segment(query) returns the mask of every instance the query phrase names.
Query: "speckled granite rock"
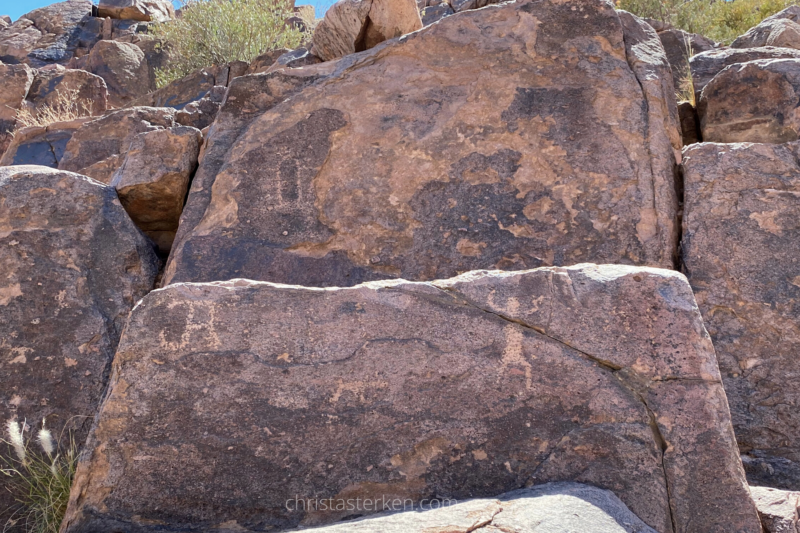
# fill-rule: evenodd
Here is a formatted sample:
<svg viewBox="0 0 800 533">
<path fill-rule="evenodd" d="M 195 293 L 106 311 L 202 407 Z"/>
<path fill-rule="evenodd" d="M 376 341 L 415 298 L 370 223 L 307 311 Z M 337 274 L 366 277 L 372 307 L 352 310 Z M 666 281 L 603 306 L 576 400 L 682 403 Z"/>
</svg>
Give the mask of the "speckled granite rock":
<svg viewBox="0 0 800 533">
<path fill-rule="evenodd" d="M 780 145 L 758 144 L 706 144 L 689 146 L 684 153 L 685 199 L 682 248 L 685 268 L 716 350 L 731 409 L 732 419 L 742 454 L 756 453 L 758 460 L 745 462 L 754 468 L 752 483 L 800 489 L 800 404 L 800 370 L 797 357 L 800 347 L 800 241 L 800 142 Z M 759 467 L 760 463 L 775 463 L 772 473 Z M 794 464 L 794 478 L 787 479 L 780 472 L 791 472 Z"/>
<path fill-rule="evenodd" d="M 164 281 L 213 281 L 237 277 L 314 286 L 347 286 L 375 278 L 437 279 L 478 268 L 522 269 L 587 261 L 672 267 L 677 251 L 677 203 L 674 175 L 681 142 L 668 64 L 656 33 L 643 22 L 600 1 L 586 1 L 578 8 L 548 1 L 503 4 L 448 17 L 438 23 L 359 55 L 347 56 L 334 65 L 323 64 L 296 69 L 311 74 L 327 67 L 323 80 L 254 114 L 243 132 L 231 132 L 222 163 L 200 163 L 201 183 L 191 191 Z M 255 110 L 266 106 L 238 101 L 235 105 Z M 223 134 L 225 126 L 215 123 L 211 137 Z"/>
<path fill-rule="evenodd" d="M 659 532 L 761 532 L 761 527 L 744 479 L 714 352 L 685 277 L 674 271 L 636 267 L 584 265 L 519 272 L 478 272 L 431 283 L 381 281 L 343 289 L 316 289 L 241 280 L 203 284 L 176 284 L 148 294 L 132 313 L 113 364 L 112 380 L 76 478 L 63 531 L 183 531 L 188 525 L 203 530 L 257 531 L 329 523 L 353 514 L 347 510 L 298 512 L 285 508 L 293 497 L 425 499 L 490 497 L 521 486 L 559 480 L 586 483 L 611 490 L 643 521 Z"/>
</svg>

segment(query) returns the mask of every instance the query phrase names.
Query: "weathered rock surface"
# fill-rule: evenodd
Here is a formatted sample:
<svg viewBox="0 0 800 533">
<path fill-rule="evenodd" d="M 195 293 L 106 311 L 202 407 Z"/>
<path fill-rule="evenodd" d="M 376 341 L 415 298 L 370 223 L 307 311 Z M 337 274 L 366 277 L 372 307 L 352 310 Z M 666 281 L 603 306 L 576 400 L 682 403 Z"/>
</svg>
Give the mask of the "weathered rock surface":
<svg viewBox="0 0 800 533">
<path fill-rule="evenodd" d="M 156 257 L 146 240 L 135 227 L 119 203 L 113 189 L 79 175 L 36 166 L 0 167 L 0 316 L 0 373 L 3 385 L 0 389 L 0 420 L 15 418 L 36 427 L 44 417 L 56 435 L 67 424 L 75 430 L 79 443 L 84 438 L 106 383 L 110 363 L 128 313 L 135 303 L 151 289 L 157 270 Z M 0 480 L 0 516 L 13 507 L 2 476 Z"/>
<path fill-rule="evenodd" d="M 556 482 L 510 492 L 493 499 L 473 500 L 421 512 L 406 512 L 354 521 L 311 529 L 315 533 L 381 532 L 386 533 L 475 532 L 494 533 L 513 531 L 519 533 L 656 533 L 628 509 L 612 492 L 581 484 L 565 482 Z"/>
<path fill-rule="evenodd" d="M 135 44 L 104 40 L 95 45 L 88 56 L 87 70 L 104 79 L 108 89 L 108 96 L 109 104 L 113 107 L 123 107 L 136 99 L 156 90 L 155 82 L 143 51 Z"/>
<path fill-rule="evenodd" d="M 50 63 L 66 64 L 73 56 L 86 54 L 91 46 L 99 40 L 102 33 L 102 19 L 91 17 L 92 5 L 91 0 L 68 0 L 37 9 L 21 17 L 16 21 L 0 31 L 0 61 L 13 64 L 25 63 L 37 68 Z"/>
<path fill-rule="evenodd" d="M 698 105 L 698 111 L 703 139 L 708 142 L 734 143 L 738 142 L 781 143 L 797 140 L 800 129 L 800 113 L 797 106 L 800 101 L 800 59 L 780 59 L 776 60 L 757 60 L 728 67 L 713 78 L 703 90 Z"/>
<path fill-rule="evenodd" d="M 422 24 L 415 0 L 340 0 L 327 10 L 323 19 L 316 27 L 312 38 L 314 54 L 325 61 L 331 60 L 357 52 L 361 52 L 372 48 L 381 42 L 401 36 L 422 28 Z"/>
<path fill-rule="evenodd" d="M 360 56 L 284 72 L 286 81 L 296 72 L 325 72 L 325 81 L 278 100 L 257 93 L 246 102 L 236 101 L 237 108 L 266 109 L 249 115 L 246 129 L 227 132 L 218 119 L 209 136 L 226 136 L 226 151 L 200 164 L 165 275 L 165 282 L 223 280 L 237 277 L 314 286 L 348 286 L 375 278 L 436 279 L 479 268 L 520 269 L 588 261 L 672 267 L 676 244 L 675 154 L 681 143 L 669 69 L 656 33 L 629 14 L 616 12 L 603 2 L 587 2 L 575 11 L 549 1 L 510 3 L 458 15 Z"/>
<path fill-rule="evenodd" d="M 684 147 L 690 144 L 696 143 L 701 141 L 701 134 L 699 125 L 699 121 L 695 107 L 688 101 L 678 103 L 678 111 L 681 128 L 682 139 Z"/>
<path fill-rule="evenodd" d="M 98 6 L 98 13 L 100 17 L 110 17 L 114 19 L 120 19 L 144 21 L 163 22 L 175 18 L 174 6 L 170 0 L 100 0 Z"/>
<path fill-rule="evenodd" d="M 57 68 L 40 69 L 36 71 L 34 78 L 26 97 L 26 105 L 33 110 L 48 106 L 52 109 L 62 109 L 66 107 L 78 107 L 82 114 L 100 115 L 106 111 L 109 103 L 107 86 L 102 78 L 86 71 L 77 69 L 65 69 L 57 65 Z"/>
<path fill-rule="evenodd" d="M 228 86 L 230 81 L 229 77 L 230 69 L 227 65 L 222 66 L 216 66 L 196 71 L 181 79 L 177 80 L 158 90 L 135 100 L 133 104 L 137 106 L 158 107 L 169 107 L 180 110 L 189 103 L 200 100 L 211 90 L 216 86 Z"/>
<path fill-rule="evenodd" d="M 227 93 L 227 88 L 223 86 L 215 86 L 204 95 L 201 99 L 185 105 L 182 109 L 177 111 L 175 115 L 175 121 L 180 124 L 193 127 L 201 130 L 211 125 L 216 117 Z"/>
<path fill-rule="evenodd" d="M 760 48 L 734 49 L 723 49 L 703 52 L 691 57 L 689 62 L 693 79 L 696 101 L 699 102 L 702 89 L 718 74 L 727 67 L 739 63 L 744 63 L 755 60 L 766 59 L 800 58 L 800 50 L 771 47 L 762 47 Z"/>
<path fill-rule="evenodd" d="M 64 528 L 69 533 L 103 530 L 178 531 L 185 527 L 253 531 L 330 522 L 352 515 L 348 510 L 292 512 L 284 506 L 292 498 L 451 498 L 485 497 L 523 486 L 556 481 L 576 481 L 611 490 L 643 521 L 659 532 L 761 532 L 757 514 L 745 483 L 714 352 L 685 278 L 678 272 L 640 267 L 583 265 L 521 272 L 477 272 L 434 283 L 382 281 L 347 289 L 316 289 L 239 280 L 206 284 L 177 284 L 151 293 L 133 310 L 113 363 L 112 380 L 78 471 Z"/>
<path fill-rule="evenodd" d="M 174 126 L 174 109 L 164 108 L 134 107 L 112 112 L 82 125 L 73 135 L 67 145 L 59 165 L 60 169 L 79 173 L 93 178 L 103 183 L 110 183 L 114 173 L 122 165 L 125 155 L 134 137 L 140 133 Z"/>
<path fill-rule="evenodd" d="M 701 35 L 689 33 L 678 29 L 671 29 L 657 33 L 663 46 L 671 68 L 673 80 L 677 88 L 681 80 L 691 75 L 689 63 L 689 58 L 696 54 L 715 49 L 715 43 L 711 40 Z"/>
<path fill-rule="evenodd" d="M 750 144 L 701 144 L 687 148 L 684 154 L 684 176 L 685 196 L 682 249 L 685 268 L 716 350 L 729 401 L 740 450 L 745 454 L 759 451 L 759 463 L 776 463 L 775 470 L 786 471 L 781 462 L 794 463 L 794 473 L 800 474 L 800 396 L 800 369 L 796 361 L 800 348 L 800 250 L 797 245 L 800 233 L 800 168 L 797 161 L 800 143 L 780 145 Z M 768 470 L 757 472 L 758 483 L 800 490 L 800 475 L 791 480 L 770 477 Z"/>
<path fill-rule="evenodd" d="M 800 509 L 800 493 L 784 491 L 766 487 L 750 487 L 751 493 L 756 505 L 766 533 L 800 533 L 800 520 L 798 516 Z"/>
<path fill-rule="evenodd" d="M 84 118 L 71 121 L 52 123 L 45 127 L 30 127 L 21 129 L 16 132 L 13 140 L 0 160 L 0 166 L 21 165 L 36 165 L 57 168 L 67 144 L 76 130 L 92 118 Z"/>
<path fill-rule="evenodd" d="M 34 79 L 34 71 L 26 65 L 10 65 L 0 64 L 0 110 L 0 156 L 4 153 L 11 142 L 16 125 L 18 112 L 21 107 Z"/>
<path fill-rule="evenodd" d="M 792 5 L 780 12 L 767 18 L 731 43 L 731 48 L 751 48 L 767 46 L 794 48 L 800 48 L 800 10 L 800 6 Z"/>
<path fill-rule="evenodd" d="M 173 128 L 153 130 L 136 135 L 131 142 L 123 163 L 112 179 L 111 184 L 116 190 L 122 204 L 136 225 L 148 235 L 158 246 L 160 252 L 168 252 L 176 232 L 191 178 L 196 168 L 202 136 L 198 128 L 179 126 Z"/>
<path fill-rule="evenodd" d="M 428 26 L 442 19 L 455 13 L 452 8 L 447 2 L 443 2 L 436 5 L 426 6 L 420 13 L 423 26 Z"/>
</svg>

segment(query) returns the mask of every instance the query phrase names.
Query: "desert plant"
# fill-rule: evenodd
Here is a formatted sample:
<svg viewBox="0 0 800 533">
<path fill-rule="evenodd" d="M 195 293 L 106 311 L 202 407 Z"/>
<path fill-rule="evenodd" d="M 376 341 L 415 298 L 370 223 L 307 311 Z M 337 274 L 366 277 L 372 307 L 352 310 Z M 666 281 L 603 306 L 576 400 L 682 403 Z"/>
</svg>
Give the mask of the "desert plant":
<svg viewBox="0 0 800 533">
<path fill-rule="evenodd" d="M 10 456 L 0 455 L 0 472 L 8 478 L 8 487 L 19 506 L 4 527 L 4 531 L 11 527 L 20 526 L 28 533 L 57 533 L 65 513 L 77 462 L 77 445 L 71 433 L 66 436 L 66 442 L 62 446 L 63 434 L 57 441 L 43 423 L 35 438 L 42 451 L 34 450 L 31 444 L 33 437 L 25 438 L 26 425 L 10 419 L 6 427 L 9 439 L 0 441 L 10 446 L 12 452 Z"/>
<path fill-rule="evenodd" d="M 262 53 L 284 47 L 292 49 L 300 45 L 302 33 L 284 22 L 292 15 L 291 9 L 292 3 L 285 0 L 186 0 L 183 4 L 180 18 L 155 25 L 151 32 L 163 44 L 166 52 L 165 65 L 156 70 L 156 85 L 161 87 L 198 69 L 238 61 L 250 62 Z"/>
<path fill-rule="evenodd" d="M 617 0 L 618 7 L 642 17 L 658 20 L 689 32 L 701 34 L 715 41 L 728 44 L 764 19 L 791 5 L 797 4 L 799 0 Z"/>
<path fill-rule="evenodd" d="M 78 90 L 63 90 L 57 90 L 53 102 L 40 105 L 32 109 L 24 107 L 17 112 L 16 119 L 18 128 L 34 126 L 44 127 L 53 123 L 74 120 L 78 118 L 92 116 L 92 102 L 85 99 L 80 98 Z"/>
<path fill-rule="evenodd" d="M 679 78 L 674 80 L 677 102 L 682 102 L 686 101 L 690 102 L 692 106 L 696 106 L 696 102 L 695 93 L 689 58 L 695 54 L 690 39 L 687 37 L 684 42 L 687 53 L 684 63 L 681 68 L 681 72 Z"/>
</svg>

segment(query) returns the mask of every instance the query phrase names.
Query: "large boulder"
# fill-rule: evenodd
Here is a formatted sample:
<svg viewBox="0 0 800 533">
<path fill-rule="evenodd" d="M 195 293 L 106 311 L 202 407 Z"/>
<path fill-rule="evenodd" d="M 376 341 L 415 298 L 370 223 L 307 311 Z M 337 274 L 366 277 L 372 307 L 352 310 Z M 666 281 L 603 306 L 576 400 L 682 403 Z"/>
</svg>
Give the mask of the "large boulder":
<svg viewBox="0 0 800 533">
<path fill-rule="evenodd" d="M 66 147 L 59 163 L 60 169 L 79 173 L 93 178 L 103 183 L 110 183 L 114 174 L 124 161 L 125 155 L 134 137 L 141 133 L 174 126 L 174 109 L 167 108 L 133 107 L 112 112 L 84 124 L 73 134 Z"/>
<path fill-rule="evenodd" d="M 123 107 L 136 99 L 156 90 L 155 82 L 144 53 L 141 48 L 134 44 L 107 40 L 103 40 L 95 45 L 88 56 L 86 69 L 105 80 L 108 90 L 108 99 L 111 106 L 116 108 Z"/>
<path fill-rule="evenodd" d="M 74 133 L 85 123 L 93 119 L 89 117 L 73 120 L 53 123 L 46 126 L 35 126 L 23 128 L 15 132 L 13 140 L 0 160 L 0 166 L 23 165 L 36 165 L 57 168 L 69 141 Z"/>
<path fill-rule="evenodd" d="M 144 21 L 163 22 L 175 18 L 175 13 L 173 5 L 170 0 L 100 0 L 97 9 L 100 17 L 109 17 L 113 19 L 118 19 Z"/>
<path fill-rule="evenodd" d="M 176 232 L 191 178 L 196 168 L 202 136 L 198 128 L 179 126 L 172 128 L 152 130 L 136 135 L 131 142 L 123 163 L 114 176 L 110 184 L 116 189 L 122 204 L 136 225 L 157 244 L 160 252 L 168 252 Z"/>
<path fill-rule="evenodd" d="M 34 113 L 46 105 L 58 115 L 61 111 L 68 110 L 86 116 L 103 114 L 107 110 L 109 102 L 107 86 L 104 80 L 100 77 L 80 69 L 65 69 L 59 65 L 54 68 L 38 69 L 26 97 L 26 106 Z"/>
<path fill-rule="evenodd" d="M 169 107 L 180 110 L 189 103 L 198 101 L 204 97 L 216 86 L 228 86 L 231 79 L 229 65 L 223 65 L 200 69 L 153 92 L 135 100 L 132 105 L 152 107 Z"/>
<path fill-rule="evenodd" d="M 284 80 L 294 72 L 323 73 L 324 81 L 277 101 L 257 93 L 247 102 L 236 100 L 231 105 L 258 110 L 267 99 L 273 106 L 256 114 L 241 133 L 215 123 L 209 137 L 225 135 L 229 142 L 221 164 L 203 161 L 189 196 L 164 282 L 225 280 L 237 277 L 305 285 L 344 286 L 375 278 L 435 279 L 478 268 L 520 269 L 588 261 L 672 267 L 678 238 L 675 166 L 681 144 L 669 67 L 655 31 L 631 15 L 616 11 L 600 0 L 574 10 L 549 1 L 506 3 L 460 14 L 363 54 L 313 66 L 274 72 Z"/>
<path fill-rule="evenodd" d="M 800 48 L 800 11 L 800 6 L 792 5 L 780 12 L 765 19 L 747 32 L 733 41 L 731 48 L 751 48 L 767 46 L 794 48 Z"/>
<path fill-rule="evenodd" d="M 689 61 L 696 101 L 699 102 L 702 89 L 718 74 L 727 67 L 739 63 L 744 63 L 755 60 L 764 59 L 800 58 L 800 50 L 786 48 L 766 47 L 759 48 L 735 49 L 730 48 L 713 50 L 699 53 L 691 57 Z"/>
<path fill-rule="evenodd" d="M 787 470 L 779 464 L 784 461 L 795 464 L 793 479 L 771 478 L 769 470 L 752 472 L 757 483 L 800 490 L 800 412 L 800 372 L 796 357 L 800 350 L 800 255 L 797 244 L 800 239 L 800 170 L 798 163 L 800 143 L 778 145 L 756 144 L 706 144 L 688 147 L 684 155 L 684 179 L 685 195 L 682 249 L 685 268 L 716 350 L 729 401 L 740 450 L 745 454 L 760 453 L 759 462 L 747 462 L 755 467 L 760 462 L 775 463 L 775 471 Z"/>
<path fill-rule="evenodd" d="M 761 532 L 757 512 L 746 487 L 713 348 L 685 277 L 674 271 L 638 267 L 584 265 L 519 272 L 476 272 L 429 284 L 390 280 L 350 288 L 325 290 L 241 280 L 203 284 L 177 284 L 150 293 L 132 312 L 113 363 L 112 380 L 78 470 L 62 532 L 73 533 L 95 531 L 178 532 L 190 526 L 203 530 L 260 531 L 333 522 L 355 514 L 347 508 L 291 510 L 286 502 L 297 497 L 342 500 L 396 498 L 421 503 L 423 499 L 491 497 L 511 489 L 554 481 L 575 481 L 610 490 L 650 527 L 660 532 Z"/>
<path fill-rule="evenodd" d="M 800 113 L 797 108 L 800 101 L 800 58 L 794 59 L 764 59 L 729 66 L 712 79 L 704 88 L 697 108 L 703 140 L 709 142 L 734 143 L 738 142 L 781 143 L 797 140 L 800 133 Z"/>
<path fill-rule="evenodd" d="M 157 272 L 156 257 L 145 237 L 135 227 L 121 206 L 113 189 L 82 176 L 38 166 L 0 167 L 0 345 L 0 373 L 3 384 L 0 388 L 0 420 L 18 419 L 36 428 L 45 419 L 56 436 L 63 428 L 72 429 L 79 445 L 85 436 L 105 387 L 111 360 L 128 313 L 137 301 L 151 289 Z M 4 485 L 8 478 L 3 475 L 0 479 L 0 517 L 14 508 Z M 0 453 L 7 458 L 7 449 L 2 441 Z"/>
<path fill-rule="evenodd" d="M 0 63 L 0 157 L 5 152 L 12 140 L 17 121 L 17 115 L 23 104 L 34 78 L 34 71 L 26 65 L 7 65 Z"/>
<path fill-rule="evenodd" d="M 757 508 L 766 533 L 800 533 L 800 492 L 792 492 L 766 487 L 750 487 L 751 493 Z"/>
<path fill-rule="evenodd" d="M 340 0 L 327 10 L 322 21 L 315 28 L 312 40 L 314 54 L 326 61 L 370 49 L 384 41 L 398 37 L 422 28 L 422 24 L 415 0 Z"/>
<path fill-rule="evenodd" d="M 461 533 L 467 532 L 490 533 L 510 532 L 521 533 L 657 533 L 631 512 L 612 492 L 581 484 L 566 482 L 553 482 L 507 493 L 492 499 L 471 500 L 466 502 L 435 499 L 422 505 L 419 511 L 411 511 L 367 518 L 313 529 L 313 533 L 426 533 L 442 532 Z M 403 501 L 389 501 L 389 509 L 403 509 Z M 353 500 L 353 507 L 363 512 L 365 502 Z M 308 501 L 298 501 L 297 504 L 305 505 Z M 383 501 L 378 501 L 378 508 L 383 507 Z"/>
<path fill-rule="evenodd" d="M 707 51 L 714 50 L 716 45 L 713 41 L 701 35 L 689 33 L 678 29 L 670 29 L 658 33 L 659 38 L 663 46 L 671 68 L 673 80 L 676 87 L 678 87 L 683 79 L 691 76 L 690 70 L 689 59 L 696 54 Z"/>
<path fill-rule="evenodd" d="M 88 0 L 68 0 L 37 9 L 21 17 L 12 24 L 0 31 L 0 61 L 7 63 L 25 63 L 37 68 L 52 63 L 65 64 L 73 57 L 85 54 L 102 36 L 102 19 L 92 17 L 92 2 Z"/>
</svg>

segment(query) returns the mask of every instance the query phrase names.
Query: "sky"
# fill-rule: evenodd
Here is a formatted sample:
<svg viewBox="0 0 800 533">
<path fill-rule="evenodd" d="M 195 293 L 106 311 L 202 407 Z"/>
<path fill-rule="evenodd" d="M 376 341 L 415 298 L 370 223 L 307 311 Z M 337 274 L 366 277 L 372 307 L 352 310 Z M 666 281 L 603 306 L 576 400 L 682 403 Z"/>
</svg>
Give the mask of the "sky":
<svg viewBox="0 0 800 533">
<path fill-rule="evenodd" d="M 27 13 L 33 10 L 56 2 L 58 0 L 0 0 L 0 15 L 9 15 L 14 20 Z M 321 17 L 329 6 L 333 4 L 335 0 L 296 0 L 296 5 L 314 5 L 316 10 L 316 16 Z M 178 6 L 178 2 L 173 2 Z"/>
</svg>

